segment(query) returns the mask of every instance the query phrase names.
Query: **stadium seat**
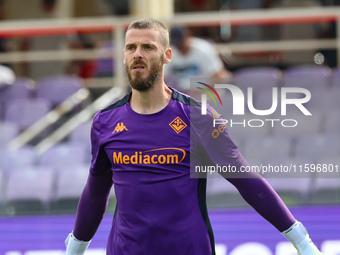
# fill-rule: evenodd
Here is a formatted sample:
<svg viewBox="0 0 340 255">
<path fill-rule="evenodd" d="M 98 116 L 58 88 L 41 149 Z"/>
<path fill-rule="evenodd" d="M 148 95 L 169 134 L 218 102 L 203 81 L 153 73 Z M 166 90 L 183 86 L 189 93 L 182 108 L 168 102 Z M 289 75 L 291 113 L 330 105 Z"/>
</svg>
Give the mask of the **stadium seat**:
<svg viewBox="0 0 340 255">
<path fill-rule="evenodd" d="M 8 173 L 8 178 L 5 195 L 6 209 L 9 214 L 36 213 L 41 213 L 45 212 L 48 208 L 53 192 L 53 184 L 55 177 L 54 172 L 51 168 L 47 167 L 28 167 L 21 171 L 12 171 Z"/>
<path fill-rule="evenodd" d="M 80 164 L 76 165 L 69 165 L 69 167 L 64 167 L 57 170 L 56 186 L 56 190 L 50 207 L 51 213 L 75 213 L 78 205 L 79 198 L 83 190 L 86 183 L 89 171 L 89 164 Z M 110 194 L 107 212 L 114 213 L 115 209 L 116 201 L 115 195 L 114 188 L 112 188 Z"/>
<path fill-rule="evenodd" d="M 82 143 L 85 145 L 90 145 L 90 137 L 91 127 L 92 121 L 87 121 L 81 124 L 72 131 L 69 136 L 69 141 L 72 142 L 78 143 Z"/>
<path fill-rule="evenodd" d="M 312 90 L 320 88 L 325 89 L 329 89 L 330 85 L 330 79 L 332 72 L 331 68 L 326 66 L 314 65 L 300 65 L 294 66 L 289 68 L 284 71 L 283 86 L 288 87 L 302 87 L 307 89 Z"/>
<path fill-rule="evenodd" d="M 78 201 L 86 183 L 87 178 L 89 171 L 89 165 L 85 164 L 81 165 L 76 165 L 69 168 L 64 168 L 61 172 L 61 170 L 57 172 L 56 185 L 56 189 L 52 204 L 51 203 L 52 210 L 71 210 L 75 211 L 77 207 Z"/>
<path fill-rule="evenodd" d="M 0 169 L 0 208 L 1 206 L 2 205 L 4 201 L 5 183 L 5 175 L 1 168 Z"/>
<path fill-rule="evenodd" d="M 298 137 L 296 141 L 295 152 L 295 156 L 300 157 L 306 157 L 312 160 L 320 160 L 325 157 L 334 156 L 340 156 L 340 134 L 322 134 L 320 135 L 306 135 Z"/>
<path fill-rule="evenodd" d="M 23 170 L 27 168 L 27 167 L 31 167 L 35 165 L 36 161 L 36 154 L 33 147 L 28 145 L 18 149 L 12 150 L 11 150 L 7 148 L 0 148 L 0 167 L 3 171 L 8 172 L 15 170 Z"/>
<path fill-rule="evenodd" d="M 223 178 L 217 174 L 212 174 L 207 180 L 207 204 L 209 208 L 237 207 L 247 206 L 247 204 L 238 191 L 233 185 Z"/>
<path fill-rule="evenodd" d="M 5 200 L 6 182 L 6 176 L 4 172 L 1 168 L 0 170 L 0 215 L 2 215 L 6 214 L 5 205 Z"/>
<path fill-rule="evenodd" d="M 4 117 L 4 106 L 0 104 L 0 121 L 2 121 Z"/>
<path fill-rule="evenodd" d="M 38 164 L 42 166 L 50 166 L 56 169 L 66 168 L 70 165 L 74 165 L 83 164 L 87 162 L 89 157 L 87 148 L 83 144 L 71 143 L 63 142 L 65 143 L 60 143 L 55 145 L 38 157 Z"/>
<path fill-rule="evenodd" d="M 268 90 L 274 87 L 278 87 L 280 80 L 282 74 L 280 70 L 274 67 L 267 67 L 261 66 L 259 67 L 250 67 L 242 68 L 234 72 L 234 76 L 233 80 L 234 84 L 243 90 L 249 87 L 253 87 L 254 93 L 259 92 L 259 90 Z"/>
<path fill-rule="evenodd" d="M 70 133 L 69 138 L 69 142 L 70 144 L 75 143 L 77 147 L 78 146 L 82 145 L 85 152 L 86 153 L 84 162 L 90 163 L 91 157 L 91 138 L 90 140 L 91 127 L 92 121 L 88 121 L 83 123 L 76 128 Z"/>
<path fill-rule="evenodd" d="M 223 193 L 233 193 L 238 192 L 234 186 L 229 184 L 228 183 L 223 177 L 216 173 L 210 173 L 212 174 L 208 174 L 207 185 L 207 195 L 210 196 Z"/>
<path fill-rule="evenodd" d="M 50 101 L 54 106 L 58 105 L 70 96 L 82 88 L 82 81 L 80 78 L 73 76 L 61 75 L 59 76 L 53 76 L 45 77 L 37 81 L 37 97 Z"/>
<path fill-rule="evenodd" d="M 276 135 L 278 136 L 274 136 L 258 137 L 249 138 L 245 141 L 244 150 L 244 154 L 246 158 L 256 158 L 260 161 L 262 161 L 272 157 L 290 157 L 292 152 L 292 139 L 288 137 L 282 136 Z"/>
<path fill-rule="evenodd" d="M 230 183 L 226 180 L 220 175 L 216 173 L 208 174 L 207 183 L 207 203 L 210 208 L 233 207 L 242 207 L 249 206 L 239 193 L 239 191 Z M 257 159 L 250 158 L 246 158 L 247 162 L 251 165 L 256 166 L 261 164 Z"/>
<path fill-rule="evenodd" d="M 320 160 L 316 161 L 316 167 L 320 167 L 318 168 L 323 170 L 315 171 L 314 175 L 313 184 L 313 188 L 310 200 L 310 203 L 315 204 L 315 203 L 320 204 L 340 204 L 340 159 L 339 155 L 327 156 Z"/>
<path fill-rule="evenodd" d="M 273 98 L 273 91 L 270 89 L 266 90 L 261 91 L 255 95 L 254 96 L 253 101 L 253 105 L 255 109 L 260 110 L 266 110 L 270 109 L 273 104 L 273 99 L 277 100 L 280 95 L 280 89 L 277 90 L 277 96 Z M 278 103 L 276 110 L 279 110 L 280 108 L 279 103 L 281 102 L 277 101 Z"/>
<path fill-rule="evenodd" d="M 271 132 L 275 135 L 280 135 L 293 138 L 308 134 L 313 135 L 317 135 L 321 133 L 324 116 L 323 117 L 324 113 L 319 109 L 309 109 L 307 106 L 306 109 L 313 115 L 305 115 L 299 109 L 287 108 L 287 115 L 276 115 L 276 119 L 280 119 L 280 122 L 276 122 Z"/>
<path fill-rule="evenodd" d="M 8 121 L 0 121 L 0 147 L 6 147 L 10 141 L 14 139 L 19 133 L 20 132 L 20 128 L 18 124 L 14 122 Z"/>
<path fill-rule="evenodd" d="M 340 116 L 338 108 L 334 108 L 326 114 L 323 128 L 323 132 L 326 134 L 340 134 Z"/>
<path fill-rule="evenodd" d="M 290 205 L 294 205 L 307 202 L 311 189 L 312 181 L 312 177 L 311 173 L 306 173 L 302 171 L 300 166 L 304 166 L 304 164 L 308 162 L 312 163 L 310 159 L 305 157 L 278 157 L 272 158 L 268 157 L 262 165 L 268 166 L 268 171 L 263 175 L 269 183 L 285 202 L 285 203 Z"/>
<path fill-rule="evenodd" d="M 340 69 L 339 67 L 335 69 L 334 68 L 331 78 L 331 87 L 333 88 L 340 87 Z"/>
<path fill-rule="evenodd" d="M 14 82 L 14 83 L 8 86 L 6 86 L 0 87 L 0 104 L 5 104 L 5 103 L 14 99 L 26 99 L 30 98 L 34 96 L 34 91 L 35 85 L 34 81 L 28 78 L 17 78 Z"/>
<path fill-rule="evenodd" d="M 51 107 L 51 103 L 45 99 L 38 98 L 34 99 L 15 99 L 6 103 L 5 106 L 5 120 L 14 122 L 18 124 L 21 130 L 27 129 L 29 127 L 38 120 L 44 116 L 50 111 Z"/>
<path fill-rule="evenodd" d="M 340 102 L 339 98 L 340 94 L 340 86 L 336 87 L 332 87 L 329 89 L 321 89 L 321 88 L 311 91 L 311 97 L 310 101 L 306 103 L 306 107 L 309 109 L 314 110 L 321 110 L 326 114 L 333 109 L 337 108 L 337 110 L 340 106 Z"/>
<path fill-rule="evenodd" d="M 237 116 L 236 115 L 232 116 L 226 119 L 228 121 L 227 126 L 230 133 L 234 141 L 240 140 L 243 142 L 250 138 L 257 137 L 262 137 L 266 136 L 270 134 L 270 124 L 265 120 L 267 117 L 260 116 L 256 116 L 251 114 L 246 113 L 245 115 L 241 115 Z"/>
</svg>

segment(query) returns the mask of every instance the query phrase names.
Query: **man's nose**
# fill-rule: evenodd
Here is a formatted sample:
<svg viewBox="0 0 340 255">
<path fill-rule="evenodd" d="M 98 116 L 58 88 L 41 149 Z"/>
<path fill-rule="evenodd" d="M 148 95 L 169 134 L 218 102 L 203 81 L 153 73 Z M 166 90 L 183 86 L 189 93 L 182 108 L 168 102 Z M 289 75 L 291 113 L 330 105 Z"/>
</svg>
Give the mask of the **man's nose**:
<svg viewBox="0 0 340 255">
<path fill-rule="evenodd" d="M 142 51 L 141 53 L 141 48 L 139 47 L 137 47 L 134 53 L 134 59 L 139 59 L 143 58 Z"/>
</svg>

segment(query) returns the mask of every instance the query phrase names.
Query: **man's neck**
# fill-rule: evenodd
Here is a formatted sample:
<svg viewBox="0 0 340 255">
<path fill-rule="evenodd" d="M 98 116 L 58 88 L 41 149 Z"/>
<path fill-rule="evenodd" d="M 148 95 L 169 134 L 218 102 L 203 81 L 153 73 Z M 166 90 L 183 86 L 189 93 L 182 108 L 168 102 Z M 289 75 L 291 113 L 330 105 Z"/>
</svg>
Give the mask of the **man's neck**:
<svg viewBox="0 0 340 255">
<path fill-rule="evenodd" d="M 155 86 L 150 89 L 146 91 L 138 91 L 132 88 L 132 94 L 130 100 L 131 109 L 140 114 L 151 114 L 159 112 L 167 106 L 170 100 L 172 95 L 172 91 L 168 88 L 164 82 L 160 84 L 155 84 Z"/>
</svg>

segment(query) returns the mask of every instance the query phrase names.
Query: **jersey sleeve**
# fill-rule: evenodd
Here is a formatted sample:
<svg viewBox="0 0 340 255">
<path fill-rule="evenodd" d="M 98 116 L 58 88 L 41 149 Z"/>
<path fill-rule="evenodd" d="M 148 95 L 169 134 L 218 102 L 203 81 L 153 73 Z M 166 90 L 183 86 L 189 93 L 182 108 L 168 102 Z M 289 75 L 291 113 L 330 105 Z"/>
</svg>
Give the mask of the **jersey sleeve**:
<svg viewBox="0 0 340 255">
<path fill-rule="evenodd" d="M 199 125 L 197 133 L 199 137 L 197 138 L 200 142 L 200 155 L 202 152 L 201 158 L 204 158 L 204 164 L 207 166 L 213 165 L 226 166 L 232 166 L 239 167 L 244 160 L 243 156 L 240 152 L 237 146 L 233 141 L 231 137 L 230 133 L 226 124 L 223 124 L 223 121 L 219 113 L 216 112 L 215 109 L 208 105 L 207 110 L 207 115 L 201 115 L 200 118 Z"/>
<path fill-rule="evenodd" d="M 105 174 L 110 171 L 111 171 L 111 164 L 103 147 L 103 145 L 101 139 L 100 115 L 100 112 L 94 116 L 92 123 L 91 134 L 91 152 L 92 156 L 90 169 L 90 173 L 94 175 L 100 175 Z"/>
</svg>

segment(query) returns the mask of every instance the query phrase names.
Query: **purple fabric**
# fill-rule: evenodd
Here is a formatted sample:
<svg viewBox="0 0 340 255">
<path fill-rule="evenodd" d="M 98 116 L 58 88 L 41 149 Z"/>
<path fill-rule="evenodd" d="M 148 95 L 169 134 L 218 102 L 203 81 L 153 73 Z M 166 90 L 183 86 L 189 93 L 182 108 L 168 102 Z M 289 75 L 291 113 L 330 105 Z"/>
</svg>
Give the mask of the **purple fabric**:
<svg viewBox="0 0 340 255">
<path fill-rule="evenodd" d="M 190 106 L 188 97 L 174 90 L 172 99 L 166 107 L 158 113 L 147 115 L 136 114 L 131 108 L 129 102 L 130 95 L 98 113 L 94 119 L 91 133 L 92 149 L 92 159 L 89 178 L 80 201 L 74 231 L 74 235 L 81 240 L 88 241 L 93 237 L 103 217 L 110 189 L 113 182 L 117 201 L 117 208 L 108 240 L 107 255 L 134 254 L 153 254 L 203 255 L 214 254 L 214 241 L 205 203 L 205 179 L 191 178 L 191 163 L 202 164 L 204 162 L 240 166 L 244 159 L 231 139 L 227 129 L 223 130 L 218 140 L 211 136 L 213 129 L 211 122 L 216 113 L 210 111 L 206 118 L 190 117 L 192 107 L 196 113 L 199 108 Z M 241 179 L 228 178 L 239 190 L 243 197 L 265 218 L 280 229 L 289 224 L 292 218 L 288 210 L 273 190 L 262 180 L 249 176 Z M 155 139 L 155 133 L 160 135 Z"/>
<path fill-rule="evenodd" d="M 51 76 L 45 77 L 37 81 L 37 97 L 47 100 L 54 105 L 60 104 L 62 102 L 82 88 L 82 80 L 78 77 L 70 75 L 60 75 L 56 76 Z"/>
<path fill-rule="evenodd" d="M 91 240 L 95 234 L 103 218 L 104 213 L 106 209 L 112 183 L 112 176 L 109 172 L 108 174 L 99 176 L 95 176 L 90 174 L 89 176 L 78 205 L 78 209 L 73 233 L 78 240 L 87 241 Z"/>
<path fill-rule="evenodd" d="M 241 195 L 245 200 L 248 203 L 264 218 L 269 222 L 281 232 L 287 230 L 296 220 L 290 211 L 278 195 L 269 184 L 265 179 L 252 173 L 248 173 L 249 177 L 247 178 L 232 178 L 226 179 L 236 187 Z M 245 160 L 242 164 L 243 166 L 247 166 L 248 164 Z"/>
<path fill-rule="evenodd" d="M 93 156 L 90 170 L 92 175 L 100 176 L 112 171 L 117 204 L 117 209 L 108 241 L 107 254 L 139 254 L 147 251 L 149 255 L 158 254 L 171 254 L 202 255 L 213 254 L 212 239 L 198 201 L 202 193 L 198 194 L 198 179 L 190 178 L 190 138 L 189 117 L 190 105 L 182 103 L 184 99 L 175 91 L 173 98 L 165 108 L 158 113 L 146 115 L 137 114 L 131 108 L 129 102 L 129 95 L 115 104 L 103 110 L 95 116 L 91 136 L 92 140 Z M 156 140 L 155 134 L 162 134 Z"/>
<path fill-rule="evenodd" d="M 230 134 L 226 125 L 218 125 L 214 128 L 220 132 L 215 137 L 211 135 L 213 131 L 211 118 L 222 118 L 211 107 L 206 116 L 201 116 L 199 106 L 197 110 L 192 106 L 191 113 L 191 120 L 194 125 L 192 129 L 191 140 L 195 141 L 198 140 L 201 144 L 201 152 L 195 157 L 191 159 L 191 166 L 203 164 L 197 161 L 203 158 L 205 159 L 204 165 L 209 166 L 237 166 L 238 171 L 234 172 L 220 173 L 237 188 L 243 198 L 263 217 L 276 227 L 281 232 L 289 228 L 295 221 L 295 219 L 281 199 L 265 179 L 258 174 L 249 172 L 243 172 L 239 171 L 241 166 L 249 166 L 242 156 L 239 152 L 237 147 L 233 142 Z M 195 133 L 198 133 L 199 140 L 192 137 Z M 224 130 L 223 133 L 219 131 Z"/>
</svg>

